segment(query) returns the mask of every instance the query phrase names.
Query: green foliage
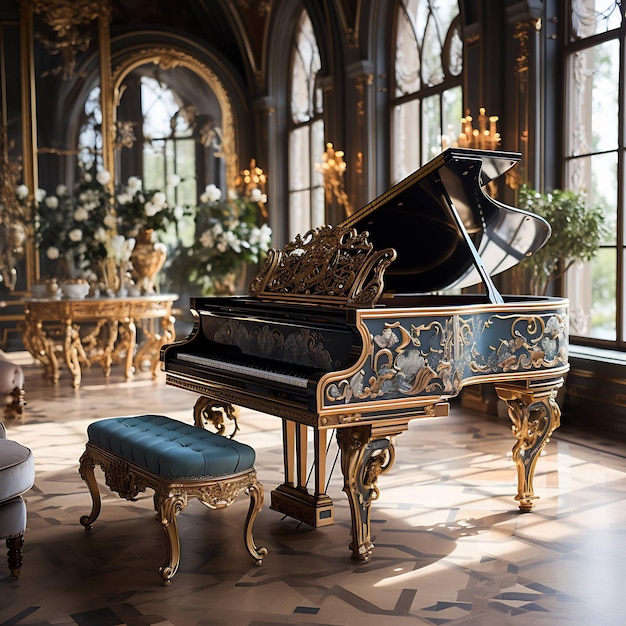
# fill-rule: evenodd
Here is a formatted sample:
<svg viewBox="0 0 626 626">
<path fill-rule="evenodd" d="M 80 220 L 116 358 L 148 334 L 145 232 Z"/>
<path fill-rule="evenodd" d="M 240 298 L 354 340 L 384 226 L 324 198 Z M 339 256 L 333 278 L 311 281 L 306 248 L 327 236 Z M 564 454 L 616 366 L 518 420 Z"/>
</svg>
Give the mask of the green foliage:
<svg viewBox="0 0 626 626">
<path fill-rule="evenodd" d="M 260 224 L 266 217 L 264 204 L 266 197 L 257 194 L 251 197 L 239 197 L 231 193 L 227 199 L 223 199 L 221 191 L 213 185 L 209 185 L 200 199 L 195 221 L 196 232 L 195 241 L 191 247 L 177 250 L 167 274 L 175 280 L 197 288 L 204 294 L 213 294 L 231 290 L 234 286 L 232 282 L 234 276 L 248 264 L 256 265 L 263 260 L 271 244 L 271 228 L 265 223 Z"/>
<path fill-rule="evenodd" d="M 519 190 L 518 207 L 536 214 L 547 220 L 552 229 L 552 235 L 543 247 L 522 262 L 520 266 L 529 270 L 531 274 L 531 289 L 537 294 L 545 294 L 551 282 L 563 276 L 573 264 L 588 261 L 595 257 L 606 231 L 605 220 L 601 207 L 588 205 L 584 195 L 569 191 L 556 190 L 547 194 L 542 194 L 524 185 Z"/>
</svg>

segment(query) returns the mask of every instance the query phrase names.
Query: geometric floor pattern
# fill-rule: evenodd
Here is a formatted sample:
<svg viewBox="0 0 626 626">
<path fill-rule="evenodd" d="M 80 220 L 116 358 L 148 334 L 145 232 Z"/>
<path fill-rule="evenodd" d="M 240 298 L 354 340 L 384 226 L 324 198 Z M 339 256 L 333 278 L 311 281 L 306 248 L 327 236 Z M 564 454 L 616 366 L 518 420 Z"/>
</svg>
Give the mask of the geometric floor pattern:
<svg viewBox="0 0 626 626">
<path fill-rule="evenodd" d="M 101 485 L 102 511 L 91 532 L 85 532 L 78 519 L 92 508 L 90 496 L 78 473 L 78 460 L 84 448 L 87 425 L 98 418 L 158 412 L 190 423 L 195 396 L 140 372 L 128 383 L 116 368 L 107 380 L 97 368 L 84 372 L 82 387 L 73 391 L 66 372 L 54 387 L 27 355 L 9 355 L 25 367 L 27 406 L 21 420 L 7 422 L 8 436 L 33 449 L 36 461 L 36 485 L 27 495 L 28 521 L 20 579 L 13 582 L 2 564 L 0 571 L 0 625 L 109 626 L 260 626 L 298 624 L 314 626 L 514 625 L 620 626 L 626 623 L 626 449 L 622 443 L 599 441 L 567 429 L 567 414 L 537 463 L 534 485 L 538 499 L 532 513 L 521 514 L 514 499 L 516 480 L 511 451 L 514 441 L 508 425 L 454 406 L 448 418 L 415 420 L 395 442 L 395 467 L 379 478 L 380 498 L 372 504 L 373 557 L 367 564 L 351 562 L 349 512 L 338 466 L 333 471 L 327 491 L 335 503 L 335 525 L 314 530 L 269 509 L 269 492 L 282 482 L 281 421 L 275 417 L 242 410 L 238 439 L 257 449 L 256 470 L 266 492 L 266 505 L 254 523 L 255 542 L 270 550 L 261 567 L 255 567 L 243 544 L 242 528 L 248 503 L 244 496 L 229 508 L 213 512 L 194 500 L 178 517 L 181 545 L 181 565 L 169 588 L 162 586 L 158 570 L 165 557 L 164 534 L 155 518 L 150 490 L 133 502 L 121 499 L 105 487 L 98 467 L 95 472 Z M 336 448 L 330 444 L 328 467 L 334 463 Z"/>
</svg>

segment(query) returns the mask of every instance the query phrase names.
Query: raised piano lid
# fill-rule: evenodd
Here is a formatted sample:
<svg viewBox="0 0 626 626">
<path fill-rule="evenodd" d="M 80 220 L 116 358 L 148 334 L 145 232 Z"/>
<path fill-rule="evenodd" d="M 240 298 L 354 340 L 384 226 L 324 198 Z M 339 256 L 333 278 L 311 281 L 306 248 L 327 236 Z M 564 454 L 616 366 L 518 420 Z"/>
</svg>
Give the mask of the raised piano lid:
<svg viewBox="0 0 626 626">
<path fill-rule="evenodd" d="M 341 225 L 368 231 L 375 249 L 394 248 L 398 256 L 385 273 L 385 291 L 395 293 L 429 293 L 470 286 L 483 282 L 491 301 L 502 301 L 489 277 L 512 267 L 540 248 L 550 236 L 550 226 L 545 220 L 531 213 L 501 203 L 489 196 L 485 189 L 489 183 L 510 169 L 522 156 L 517 153 L 450 148 L 345 220 Z"/>
</svg>

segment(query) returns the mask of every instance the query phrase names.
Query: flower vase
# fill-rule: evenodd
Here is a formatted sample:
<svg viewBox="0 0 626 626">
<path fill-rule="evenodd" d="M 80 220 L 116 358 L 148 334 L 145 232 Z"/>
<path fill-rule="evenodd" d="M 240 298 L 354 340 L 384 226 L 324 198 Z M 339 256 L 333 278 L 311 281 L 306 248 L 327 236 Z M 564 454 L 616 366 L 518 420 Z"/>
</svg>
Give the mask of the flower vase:
<svg viewBox="0 0 626 626">
<path fill-rule="evenodd" d="M 217 277 L 213 279 L 213 287 L 215 295 L 222 296 L 230 296 L 234 294 L 236 289 L 236 282 L 237 274 L 234 272 L 229 272 L 217 278 Z"/>
<path fill-rule="evenodd" d="M 154 241 L 154 233 L 152 229 L 147 229 L 140 232 L 136 238 L 136 242 L 130 258 L 133 269 L 133 274 L 136 282 L 142 294 L 150 294 L 155 292 L 155 277 L 165 262 L 167 254 L 167 250 L 165 245 Z"/>
</svg>

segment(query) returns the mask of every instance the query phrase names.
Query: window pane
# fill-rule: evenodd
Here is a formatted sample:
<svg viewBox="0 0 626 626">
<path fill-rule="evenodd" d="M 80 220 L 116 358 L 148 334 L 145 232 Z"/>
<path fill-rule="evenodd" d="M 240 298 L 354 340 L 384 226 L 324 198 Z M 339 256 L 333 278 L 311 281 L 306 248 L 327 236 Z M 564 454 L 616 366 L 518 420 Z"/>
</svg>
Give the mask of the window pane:
<svg viewBox="0 0 626 626">
<path fill-rule="evenodd" d="M 323 160 L 323 155 L 325 150 L 324 131 L 324 124 L 322 120 L 316 120 L 311 126 L 311 155 L 314 166 L 311 168 L 312 186 L 323 186 L 324 182 L 322 172 L 314 164 L 321 164 Z"/>
<path fill-rule="evenodd" d="M 310 226 L 315 227 L 324 225 L 326 221 L 325 216 L 325 196 L 323 187 L 315 187 L 313 190 L 313 204 L 311 212 L 311 219 Z"/>
<path fill-rule="evenodd" d="M 572 33 L 575 38 L 583 38 L 591 36 L 595 34 L 618 28 L 621 20 L 620 9 L 618 0 L 572 0 Z"/>
<path fill-rule="evenodd" d="M 420 87 L 420 60 L 418 47 L 415 33 L 409 16 L 401 7 L 398 14 L 395 60 L 395 70 L 396 96 L 400 96 L 404 94 L 415 93 Z"/>
<path fill-rule="evenodd" d="M 165 164 L 165 141 L 152 141 L 154 142 L 144 144 L 144 168 L 143 177 L 144 189 L 161 189 L 164 178 Z"/>
<path fill-rule="evenodd" d="M 424 83 L 429 86 L 440 84 L 444 78 L 442 62 L 442 45 L 435 21 L 431 18 L 429 21 L 428 26 L 424 34 L 422 65 L 422 75 Z"/>
<path fill-rule="evenodd" d="M 306 188 L 310 185 L 309 136 L 309 127 L 305 126 L 292 131 L 290 135 L 289 162 L 289 184 L 290 190 L 301 190 Z"/>
<path fill-rule="evenodd" d="M 143 129 L 144 138 L 162 138 L 167 137 L 171 134 L 170 121 L 180 107 L 176 100 L 173 92 L 166 86 L 160 84 L 157 80 L 145 76 L 141 78 L 141 91 L 142 111 L 144 116 Z"/>
<path fill-rule="evenodd" d="M 616 340 L 616 270 L 617 262 L 615 249 L 602 249 L 594 260 L 570 268 L 566 278 L 567 295 L 570 301 L 570 334 L 612 341 Z"/>
<path fill-rule="evenodd" d="M 570 56 L 568 66 L 568 122 L 567 153 L 574 156 L 593 152 L 616 149 L 618 138 L 619 42 L 615 39 L 595 47 L 577 52 Z"/>
<path fill-rule="evenodd" d="M 617 240 L 617 206 L 618 202 L 617 179 L 617 152 L 573 159 L 566 162 L 566 188 L 571 190 L 585 193 L 589 204 L 602 207 L 608 232 L 603 243 L 608 244 L 615 244 Z"/>
<path fill-rule="evenodd" d="M 446 138 L 441 147 L 445 149 L 457 141 L 462 129 L 461 124 L 461 118 L 463 117 L 462 108 L 462 100 L 463 94 L 461 86 L 444 91 L 442 104 L 443 110 L 442 131 Z"/>
<path fill-rule="evenodd" d="M 394 107 L 393 114 L 393 142 L 391 155 L 392 163 L 392 175 L 394 183 L 400 181 L 418 168 L 420 164 L 419 155 L 419 134 L 417 120 L 419 120 L 419 100 L 413 100 L 404 104 Z"/>
<path fill-rule="evenodd" d="M 313 113 L 315 81 L 318 72 L 321 67 L 321 62 L 313 28 L 307 13 L 303 11 L 297 30 L 295 49 L 292 59 L 291 108 L 292 120 L 297 123 L 309 121 Z"/>
<path fill-rule="evenodd" d="M 311 228 L 309 224 L 310 218 L 310 194 L 308 190 L 293 192 L 290 195 L 289 210 L 289 236 L 291 240 L 298 234 L 303 234 Z"/>
<path fill-rule="evenodd" d="M 422 161 L 426 162 L 441 152 L 441 121 L 439 105 L 439 96 L 431 96 L 422 100 L 422 149 L 423 157 Z"/>
</svg>

